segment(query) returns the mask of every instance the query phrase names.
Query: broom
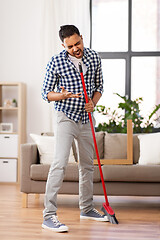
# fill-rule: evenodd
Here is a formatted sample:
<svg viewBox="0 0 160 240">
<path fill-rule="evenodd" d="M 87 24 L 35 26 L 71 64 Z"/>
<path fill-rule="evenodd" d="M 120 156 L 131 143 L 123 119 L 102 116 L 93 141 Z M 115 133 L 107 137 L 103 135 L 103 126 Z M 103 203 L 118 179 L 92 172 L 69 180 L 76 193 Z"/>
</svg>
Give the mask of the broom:
<svg viewBox="0 0 160 240">
<path fill-rule="evenodd" d="M 103 203 L 102 208 L 103 209 L 101 209 L 108 218 L 109 221 L 113 224 L 118 224 L 118 220 L 116 219 L 115 214 L 111 207 L 110 207 L 105 186 L 104 179 L 101 166 L 98 150 L 95 134 L 94 128 L 93 125 L 91 113 L 88 113 L 90 123 L 91 127 L 95 149 L 98 163 L 100 174 L 103 188 L 105 200 L 105 203 Z M 82 66 L 80 62 L 79 65 L 79 69 L 82 82 L 84 94 L 86 103 L 88 103 L 88 98 L 85 85 L 83 73 Z"/>
</svg>

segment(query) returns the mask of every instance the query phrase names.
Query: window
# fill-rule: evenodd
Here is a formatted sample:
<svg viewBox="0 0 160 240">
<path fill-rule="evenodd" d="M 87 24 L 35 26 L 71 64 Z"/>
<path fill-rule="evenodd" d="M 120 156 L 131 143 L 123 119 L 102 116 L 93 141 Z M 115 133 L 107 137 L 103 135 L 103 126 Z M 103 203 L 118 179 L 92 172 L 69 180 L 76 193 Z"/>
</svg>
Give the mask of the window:
<svg viewBox="0 0 160 240">
<path fill-rule="evenodd" d="M 108 104 L 112 98 L 113 93 L 118 93 L 121 95 L 125 95 L 125 60 L 123 59 L 102 59 L 103 76 L 105 80 L 104 83 L 105 94 L 104 94 L 103 98 L 101 98 L 99 103 L 103 105 L 108 105 Z M 115 107 L 116 107 L 118 103 L 118 99 L 115 97 L 112 102 L 112 106 Z"/>
<path fill-rule="evenodd" d="M 155 104 L 159 102 L 160 104 L 159 92 L 158 88 L 160 84 L 160 79 L 158 80 L 157 76 L 158 72 L 158 68 L 160 71 L 160 57 L 133 57 L 132 60 L 132 74 L 131 78 L 135 80 L 132 81 L 131 87 L 132 91 L 131 92 L 132 98 L 135 99 L 139 97 L 140 95 L 143 99 L 142 108 L 141 110 L 144 116 L 152 111 Z"/>
<path fill-rule="evenodd" d="M 92 30 L 93 28 L 92 43 L 93 49 L 95 49 L 100 52 L 113 51 L 127 51 L 128 41 L 127 34 L 128 36 L 128 0 L 111 1 L 97 0 L 93 0 L 93 19 Z"/>
<path fill-rule="evenodd" d="M 132 47 L 133 51 L 159 51 L 160 49 L 160 20 L 160 4 L 159 0 L 132 0 L 132 41 Z"/>
<path fill-rule="evenodd" d="M 92 22 L 91 20 L 92 26 L 91 47 L 101 55 L 104 80 L 104 93 L 99 103 L 108 107 L 115 109 L 120 99 L 112 93 L 118 92 L 121 95 L 125 95 L 129 98 L 134 99 L 138 97 L 143 97 L 143 104 L 142 111 L 146 114 L 151 112 L 156 104 L 160 104 L 160 0 L 91 0 Z"/>
</svg>

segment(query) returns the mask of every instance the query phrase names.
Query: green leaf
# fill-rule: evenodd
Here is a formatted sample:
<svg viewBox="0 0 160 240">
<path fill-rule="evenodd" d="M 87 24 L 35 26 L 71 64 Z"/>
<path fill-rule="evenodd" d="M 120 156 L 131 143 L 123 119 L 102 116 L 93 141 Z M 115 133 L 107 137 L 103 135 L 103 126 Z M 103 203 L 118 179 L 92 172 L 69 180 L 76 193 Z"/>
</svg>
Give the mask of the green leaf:
<svg viewBox="0 0 160 240">
<path fill-rule="evenodd" d="M 150 115 L 149 116 L 149 121 L 153 115 L 160 109 L 160 104 L 159 104 L 157 105 L 156 105 L 154 109 Z"/>
</svg>

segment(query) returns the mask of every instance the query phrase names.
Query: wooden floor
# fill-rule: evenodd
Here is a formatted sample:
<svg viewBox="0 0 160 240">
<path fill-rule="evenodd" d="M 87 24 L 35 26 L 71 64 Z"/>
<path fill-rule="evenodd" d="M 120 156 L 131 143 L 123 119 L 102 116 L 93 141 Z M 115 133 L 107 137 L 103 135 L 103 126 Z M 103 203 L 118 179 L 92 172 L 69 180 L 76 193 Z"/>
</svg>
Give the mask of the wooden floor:
<svg viewBox="0 0 160 240">
<path fill-rule="evenodd" d="M 0 184 L 0 240 L 31 240 L 35 239 L 40 240 L 62 239 L 69 240 L 104 240 L 102 239 L 111 240 L 156 240 L 160 239 L 160 197 L 144 197 L 146 198 L 138 197 L 109 197 L 110 204 L 114 210 L 119 221 L 119 225 L 113 225 L 109 223 L 103 223 L 79 219 L 78 196 L 60 195 L 58 197 L 58 216 L 61 222 L 65 223 L 69 228 L 69 233 L 55 233 L 41 228 L 42 221 L 43 201 L 44 195 L 40 195 L 40 199 L 36 200 L 34 195 L 29 195 L 29 208 L 25 209 L 21 207 L 21 195 L 18 185 L 4 184 Z M 95 206 L 99 211 L 104 200 L 103 197 L 94 197 Z"/>
</svg>

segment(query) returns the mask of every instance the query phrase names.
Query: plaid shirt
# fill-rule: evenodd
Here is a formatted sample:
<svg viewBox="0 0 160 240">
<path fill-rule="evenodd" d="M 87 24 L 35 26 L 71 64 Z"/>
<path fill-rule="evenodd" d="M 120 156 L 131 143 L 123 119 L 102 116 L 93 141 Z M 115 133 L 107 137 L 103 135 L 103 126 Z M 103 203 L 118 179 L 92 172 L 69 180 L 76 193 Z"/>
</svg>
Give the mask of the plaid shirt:
<svg viewBox="0 0 160 240">
<path fill-rule="evenodd" d="M 42 98 L 49 102 L 47 97 L 48 93 L 52 91 L 61 92 L 61 86 L 63 86 L 66 90 L 75 94 L 80 93 L 78 92 L 83 92 L 83 89 L 80 74 L 76 67 L 71 61 L 68 56 L 67 50 L 63 50 L 59 55 L 53 56 L 51 60 L 48 64 L 46 69 L 47 69 L 44 82 L 43 81 L 42 94 Z M 96 52 L 88 48 L 84 48 L 84 53 L 82 59 L 83 63 L 87 66 L 87 70 L 84 76 L 85 83 L 88 96 L 92 98 L 95 91 L 100 92 L 102 95 L 103 89 L 103 81 L 101 64 L 101 60 Z M 85 99 L 83 95 L 83 98 L 70 98 L 63 100 L 55 101 L 55 108 L 57 111 L 61 111 L 65 113 L 67 117 L 76 122 L 82 121 L 83 124 L 89 122 L 89 118 L 87 113 L 84 108 L 85 104 Z"/>
</svg>

